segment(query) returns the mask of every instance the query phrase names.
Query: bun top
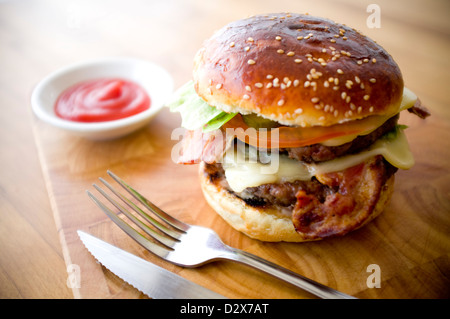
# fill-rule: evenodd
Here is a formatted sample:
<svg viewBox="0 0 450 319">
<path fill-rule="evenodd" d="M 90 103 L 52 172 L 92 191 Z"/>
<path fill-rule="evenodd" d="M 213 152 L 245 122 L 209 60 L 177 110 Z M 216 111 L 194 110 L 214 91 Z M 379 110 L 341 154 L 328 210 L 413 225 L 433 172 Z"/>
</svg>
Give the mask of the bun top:
<svg viewBox="0 0 450 319">
<path fill-rule="evenodd" d="M 285 125 L 312 126 L 327 126 L 374 115 L 382 115 L 396 113 L 401 102 L 404 85 L 400 69 L 393 59 L 380 45 L 353 29 L 326 19 L 300 14 L 271 14 L 256 16 L 230 23 L 215 33 L 195 55 L 193 76 L 196 91 L 207 103 L 226 112 L 238 112 L 244 114 L 254 113 Z"/>
</svg>

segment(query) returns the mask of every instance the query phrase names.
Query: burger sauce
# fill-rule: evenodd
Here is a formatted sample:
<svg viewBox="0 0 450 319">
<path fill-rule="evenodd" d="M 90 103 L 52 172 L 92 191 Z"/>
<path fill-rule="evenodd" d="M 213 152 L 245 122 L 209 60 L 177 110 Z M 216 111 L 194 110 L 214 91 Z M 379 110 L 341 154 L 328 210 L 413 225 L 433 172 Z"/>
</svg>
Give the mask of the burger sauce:
<svg viewBox="0 0 450 319">
<path fill-rule="evenodd" d="M 151 103 L 150 98 L 144 89 L 136 83 L 127 80 L 115 78 L 101 79 L 91 80 L 79 83 L 65 90 L 58 98 L 55 104 L 55 114 L 61 118 L 73 121 L 82 122 L 103 122 L 125 118 L 139 113 L 145 110 L 149 109 Z"/>
</svg>

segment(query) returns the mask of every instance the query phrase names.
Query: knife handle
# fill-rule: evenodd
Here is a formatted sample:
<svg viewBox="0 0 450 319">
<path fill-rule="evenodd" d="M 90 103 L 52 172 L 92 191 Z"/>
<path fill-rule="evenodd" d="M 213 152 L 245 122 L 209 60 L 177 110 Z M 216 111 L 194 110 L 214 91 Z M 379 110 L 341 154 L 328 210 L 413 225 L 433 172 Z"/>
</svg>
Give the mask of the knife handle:
<svg viewBox="0 0 450 319">
<path fill-rule="evenodd" d="M 300 288 L 312 294 L 324 299 L 357 299 L 354 297 L 338 291 L 307 278 L 257 256 L 235 248 L 231 248 L 230 255 L 226 257 L 226 258 L 246 265 L 264 272 L 275 277 Z"/>
</svg>

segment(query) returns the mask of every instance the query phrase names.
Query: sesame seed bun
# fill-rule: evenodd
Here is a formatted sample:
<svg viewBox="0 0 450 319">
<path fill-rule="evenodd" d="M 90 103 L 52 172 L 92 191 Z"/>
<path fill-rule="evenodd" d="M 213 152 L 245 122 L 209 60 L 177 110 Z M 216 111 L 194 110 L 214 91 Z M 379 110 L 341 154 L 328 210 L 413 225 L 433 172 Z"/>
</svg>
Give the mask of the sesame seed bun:
<svg viewBox="0 0 450 319">
<path fill-rule="evenodd" d="M 328 126 L 373 115 L 395 114 L 400 104 L 404 85 L 400 69 L 393 59 L 380 45 L 353 29 L 326 19 L 298 14 L 273 14 L 256 16 L 230 23 L 215 33 L 195 55 L 193 76 L 196 91 L 207 103 L 226 112 L 238 112 L 242 114 L 254 113 L 285 125 L 312 126 Z"/>
</svg>

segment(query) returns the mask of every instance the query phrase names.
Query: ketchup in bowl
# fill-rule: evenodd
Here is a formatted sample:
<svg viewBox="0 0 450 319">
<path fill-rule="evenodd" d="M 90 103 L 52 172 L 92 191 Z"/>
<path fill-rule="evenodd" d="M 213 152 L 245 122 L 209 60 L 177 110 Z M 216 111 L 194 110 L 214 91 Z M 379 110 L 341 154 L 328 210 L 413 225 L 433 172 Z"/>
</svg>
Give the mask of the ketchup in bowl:
<svg viewBox="0 0 450 319">
<path fill-rule="evenodd" d="M 150 98 L 144 89 L 137 84 L 131 81 L 117 78 L 91 80 L 79 83 L 63 91 L 56 101 L 55 106 L 55 112 L 58 117 L 68 120 L 80 122 L 102 122 L 115 120 L 125 118 L 137 114 L 150 108 L 151 103 Z"/>
</svg>

